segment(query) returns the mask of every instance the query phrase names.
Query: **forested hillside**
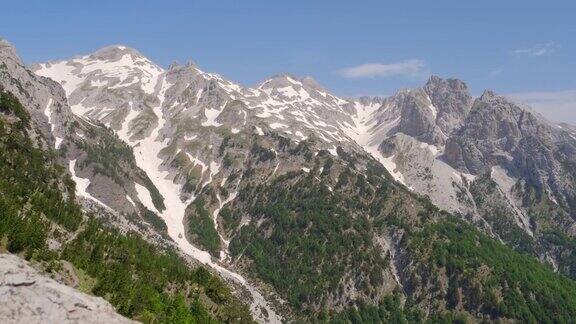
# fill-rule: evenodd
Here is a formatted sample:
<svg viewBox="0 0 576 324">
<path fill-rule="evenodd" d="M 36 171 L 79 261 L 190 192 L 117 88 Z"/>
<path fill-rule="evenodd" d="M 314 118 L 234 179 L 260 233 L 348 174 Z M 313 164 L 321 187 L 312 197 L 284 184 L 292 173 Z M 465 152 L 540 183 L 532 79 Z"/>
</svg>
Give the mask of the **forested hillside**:
<svg viewBox="0 0 576 324">
<path fill-rule="evenodd" d="M 261 181 L 268 162 L 259 152 L 253 152 L 247 161 L 250 166 L 242 175 L 245 185 L 241 186 L 235 199 L 222 210 L 220 223 L 231 238 L 230 251 L 233 262 L 262 281 L 273 286 L 295 311 L 294 318 L 305 321 L 397 322 L 511 320 L 523 322 L 569 322 L 576 314 L 576 282 L 553 271 L 528 253 L 522 254 L 486 235 L 457 216 L 438 209 L 428 201 L 393 181 L 387 172 L 375 161 L 339 150 L 337 159 L 325 150 L 314 155 L 314 141 L 304 141 L 297 144 L 284 142 L 270 150 L 277 152 L 269 157 L 272 162 L 282 159 L 311 167 L 285 173 L 265 182 Z M 201 196 L 208 200 L 215 194 L 210 188 Z"/>
<path fill-rule="evenodd" d="M 0 88 L 0 249 L 24 256 L 53 276 L 61 278 L 71 275 L 78 278 L 77 288 L 88 293 L 104 297 L 124 316 L 148 323 L 172 323 L 252 322 L 247 306 L 234 297 L 226 284 L 202 267 L 192 268 L 174 252 L 159 249 L 136 234 L 124 233 L 104 225 L 93 215 L 85 215 L 75 200 L 75 184 L 62 168 L 54 162 L 54 152 L 40 148 L 42 140 L 31 125 L 29 115 L 16 98 Z M 72 269 L 64 266 L 71 263 Z"/>
</svg>

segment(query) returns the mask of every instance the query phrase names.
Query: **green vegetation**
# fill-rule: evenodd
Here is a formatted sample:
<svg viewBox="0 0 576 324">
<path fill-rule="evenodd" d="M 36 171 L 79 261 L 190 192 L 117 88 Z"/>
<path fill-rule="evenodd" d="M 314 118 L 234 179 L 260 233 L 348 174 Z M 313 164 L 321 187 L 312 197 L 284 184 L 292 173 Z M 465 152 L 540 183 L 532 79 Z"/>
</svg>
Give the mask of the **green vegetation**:
<svg viewBox="0 0 576 324">
<path fill-rule="evenodd" d="M 16 127 L 20 130 L 24 130 L 24 127 L 28 127 L 30 123 L 30 118 L 28 114 L 24 108 L 16 98 L 12 94 L 8 93 L 4 93 L 1 87 L 0 90 L 2 93 L 0 96 L 0 111 L 4 114 L 13 114 L 18 120 Z"/>
<path fill-rule="evenodd" d="M 125 179 L 129 178 L 129 172 L 135 171 L 143 181 L 145 186 L 150 193 L 153 203 L 157 210 L 161 211 L 165 210 L 164 199 L 152 182 L 145 173 L 138 170 L 133 154 L 132 148 L 120 140 L 110 129 L 103 127 L 99 128 L 93 127 L 87 129 L 88 137 L 94 140 L 88 141 L 79 141 L 75 144 L 87 152 L 87 158 L 78 163 L 82 169 L 90 165 L 95 173 L 103 175 L 110 178 L 119 185 L 123 185 Z"/>
<path fill-rule="evenodd" d="M 218 216 L 222 219 L 223 223 L 223 230 L 229 234 L 240 225 L 241 217 L 240 213 L 236 212 L 232 210 L 227 206 L 224 206 L 221 210 Z"/>
<path fill-rule="evenodd" d="M 111 178 L 120 185 L 122 185 L 126 176 L 125 172 L 121 166 L 128 161 L 132 160 L 132 151 L 130 147 L 118 140 L 112 132 L 105 128 L 98 128 L 94 127 L 87 130 L 89 138 L 97 139 L 97 141 L 86 143 L 79 140 L 77 144 L 87 153 L 87 158 L 79 163 L 81 168 L 92 165 L 95 173 L 99 173 Z"/>
<path fill-rule="evenodd" d="M 44 235 L 41 230 L 46 219 L 54 222 L 67 230 L 76 230 L 80 223 L 81 209 L 74 202 L 74 190 L 73 183 L 69 178 L 61 184 L 54 179 L 61 174 L 64 169 L 51 163 L 50 157 L 46 156 L 42 150 L 34 147 L 27 136 L 29 119 L 19 102 L 10 93 L 4 93 L 0 88 L 0 110 L 5 114 L 13 114 L 19 119 L 11 125 L 0 118 L 0 193 L 0 211 L 5 219 L 0 224 L 0 232 L 8 236 L 10 243 L 8 247 L 11 252 L 18 252 L 26 245 L 28 240 L 36 240 L 35 246 L 39 247 Z M 35 232 L 34 236 L 27 238 L 25 233 L 29 229 Z M 20 216 L 20 209 L 25 206 L 25 217 Z M 59 189 L 64 188 L 68 198 L 64 197 Z"/>
<path fill-rule="evenodd" d="M 576 315 L 576 282 L 554 273 L 548 268 L 529 256 L 518 253 L 479 232 L 470 226 L 455 219 L 451 219 L 435 224 L 430 224 L 411 238 L 410 249 L 420 262 L 417 272 L 433 281 L 439 280 L 443 276 L 439 270 L 443 268 L 448 281 L 448 290 L 446 297 L 449 307 L 455 308 L 459 306 L 471 311 L 477 310 L 493 319 L 500 318 L 511 318 L 527 323 L 564 323 L 572 321 Z M 426 284 L 413 282 L 414 285 Z"/>
<path fill-rule="evenodd" d="M 64 169 L 55 164 L 52 152 L 45 152 L 37 148 L 27 135 L 31 131 L 27 126 L 26 118 L 19 119 L 18 115 L 27 116 L 17 100 L 11 94 L 0 91 L 0 110 L 4 116 L 0 116 L 0 247 L 14 253 L 18 253 L 45 265 L 46 271 L 60 271 L 58 265 L 62 259 L 73 264 L 80 280 L 78 288 L 106 299 L 123 315 L 148 323 L 195 323 L 252 322 L 248 309 L 233 296 L 225 284 L 202 267 L 190 269 L 187 263 L 173 252 L 161 250 L 133 233 L 123 234 L 102 224 L 91 215 L 85 217 L 74 200 L 74 183 L 64 175 Z M 58 241 L 63 246 L 58 250 L 48 249 L 47 238 Z"/>
<path fill-rule="evenodd" d="M 470 187 L 470 191 L 473 197 L 478 210 L 482 213 L 483 218 L 490 224 L 493 231 L 505 242 L 511 247 L 517 251 L 530 254 L 536 253 L 533 239 L 522 229 L 516 224 L 514 212 L 508 203 L 506 198 L 500 192 L 496 183 L 492 179 L 488 173 L 477 178 Z"/>
<path fill-rule="evenodd" d="M 62 253 L 62 258 L 67 260 L 80 269 L 85 269 L 86 273 L 98 281 L 92 291 L 95 295 L 104 296 L 114 305 L 121 314 L 133 318 L 145 318 L 153 322 L 174 322 L 176 318 L 182 318 L 186 322 L 200 321 L 201 317 L 191 312 L 191 308 L 185 303 L 196 303 L 205 296 L 220 306 L 219 320 L 248 319 L 247 309 L 234 299 L 225 284 L 201 267 L 191 271 L 185 263 L 174 253 L 161 253 L 138 235 L 123 235 L 112 229 L 102 231 L 102 226 L 97 220 L 90 220 L 85 224 L 85 228 L 74 240 L 67 244 Z M 205 307 L 200 304 L 195 306 L 201 310 Z M 174 293 L 167 293 L 170 289 Z"/>
<path fill-rule="evenodd" d="M 416 306 L 410 305 L 401 305 L 399 293 L 396 292 L 383 298 L 377 305 L 361 303 L 355 308 L 350 308 L 336 314 L 324 311 L 316 321 L 322 323 L 336 323 L 340 324 L 357 323 L 396 323 L 400 324 L 417 323 L 444 323 L 448 324 L 453 323 L 465 323 L 469 322 L 467 314 L 449 311 L 438 314 L 432 314 L 426 318 L 423 313 Z"/>
<path fill-rule="evenodd" d="M 251 154 L 258 156 L 259 162 L 263 162 L 274 159 L 276 156 L 275 152 L 267 148 L 261 146 L 257 143 L 254 143 L 251 149 Z"/>
<path fill-rule="evenodd" d="M 230 223 L 234 234 L 230 246 L 231 256 L 247 267 L 262 280 L 272 285 L 291 305 L 297 319 L 307 322 L 354 323 L 461 323 L 478 321 L 515 320 L 521 322 L 568 322 L 576 316 L 576 283 L 554 272 L 529 255 L 518 252 L 483 234 L 454 216 L 439 210 L 427 199 L 414 195 L 391 181 L 385 170 L 369 161 L 364 175 L 358 172 L 362 167 L 357 156 L 338 152 L 344 160 L 317 153 L 314 164 L 316 172 L 324 165 L 319 177 L 310 173 L 294 171 L 277 176 L 271 183 L 263 183 L 252 176 L 259 174 L 259 154 L 255 156 L 249 169 L 244 170 L 244 185 L 230 206 L 230 213 L 221 214 L 224 224 Z M 392 256 L 382 254 L 378 246 L 379 235 L 391 236 L 397 240 L 395 263 L 399 263 L 402 285 L 395 294 L 383 297 L 377 303 L 371 302 L 386 290 L 382 282 Z M 500 233 L 508 237 L 518 251 L 531 252 L 531 245 L 526 238 L 507 228 L 499 228 Z M 571 246 L 575 241 L 564 235 L 550 232 L 545 235 L 547 242 L 555 246 Z M 297 147 L 289 150 L 294 159 L 308 160 L 308 145 L 300 143 Z M 253 221 L 241 227 L 228 220 L 249 214 Z M 503 226 L 507 224 L 505 215 L 494 213 L 492 221 Z M 339 297 L 344 311 L 336 313 L 332 310 Z M 354 299 L 345 299 L 350 288 L 355 290 Z M 400 294 L 406 299 L 404 303 L 399 302 Z M 334 184 L 332 193 L 327 184 Z"/>
<path fill-rule="evenodd" d="M 201 165 L 194 165 L 194 166 L 190 168 L 186 177 L 186 182 L 183 187 L 183 190 L 190 193 L 194 191 L 198 186 L 199 183 L 202 178 L 203 169 L 202 169 Z"/>
<path fill-rule="evenodd" d="M 221 241 L 220 243 L 220 238 L 214 226 L 214 222 L 210 214 L 205 208 L 205 203 L 204 198 L 200 197 L 195 200 L 193 213 L 189 213 L 187 216 L 188 229 L 187 234 L 190 240 L 196 243 L 210 252 L 213 256 L 219 256 Z"/>
<path fill-rule="evenodd" d="M 546 249 L 550 249 L 551 250 L 560 247 L 562 248 L 562 253 L 563 257 L 559 261 L 559 271 L 564 274 L 573 279 L 576 279 L 576 239 L 573 238 L 559 231 L 555 230 L 549 230 L 542 233 L 542 240 Z"/>
<path fill-rule="evenodd" d="M 88 294 L 93 292 L 96 285 L 98 281 L 94 278 L 86 274 L 84 270 L 80 269 L 75 269 L 75 274 L 77 275 L 79 282 L 77 287 L 76 288 L 81 291 Z"/>
<path fill-rule="evenodd" d="M 569 213 L 570 207 L 565 205 L 560 197 L 556 197 L 557 202 L 553 202 L 547 192 L 543 191 L 540 187 L 529 184 L 523 181 L 517 181 L 512 190 L 516 197 L 522 200 L 522 204 L 526 212 L 530 219 L 530 225 L 535 234 L 535 238 L 540 245 L 540 252 L 544 251 L 551 254 L 556 259 L 559 272 L 573 279 L 576 279 L 576 241 L 573 237 L 567 224 L 572 222 L 571 217 Z M 569 200 L 571 197 L 565 197 Z"/>
<path fill-rule="evenodd" d="M 242 255 L 249 257 L 253 262 L 252 268 L 261 278 L 275 286 L 279 292 L 285 293 L 287 299 L 295 309 L 303 311 L 310 310 L 323 303 L 328 294 L 335 292 L 342 288 L 342 277 L 346 274 L 353 278 L 357 278 L 356 287 L 369 293 L 377 290 L 383 283 L 383 271 L 388 268 L 388 260 L 372 243 L 373 228 L 365 216 L 351 214 L 341 205 L 354 204 L 354 198 L 332 195 L 325 185 L 316 182 L 308 177 L 300 178 L 292 185 L 286 184 L 294 174 L 288 174 L 278 178 L 272 184 L 246 188 L 239 193 L 239 199 L 251 202 L 251 208 L 246 212 L 263 220 L 258 228 L 252 223 L 242 227 L 231 243 L 230 248 L 231 254 L 235 257 Z"/>
<path fill-rule="evenodd" d="M 167 228 L 166 224 L 163 219 L 156 214 L 156 213 L 151 211 L 144 207 L 145 209 L 142 215 L 143 215 L 144 220 L 160 233 L 167 233 Z"/>
<path fill-rule="evenodd" d="M 401 305 L 399 295 L 397 294 L 386 296 L 378 305 L 370 304 L 362 304 L 355 308 L 351 308 L 342 312 L 334 314 L 330 314 L 326 311 L 321 314 L 319 318 L 319 322 L 326 323 L 404 323 L 412 323 L 421 322 L 423 316 L 418 312 L 411 312 L 403 309 Z"/>
<path fill-rule="evenodd" d="M 145 174 L 141 177 L 144 181 L 144 185 L 148 190 L 150 194 L 153 203 L 157 210 L 161 212 L 165 210 L 166 208 L 164 204 L 164 199 L 157 188 L 156 187 L 146 174 L 144 173 Z"/>
</svg>

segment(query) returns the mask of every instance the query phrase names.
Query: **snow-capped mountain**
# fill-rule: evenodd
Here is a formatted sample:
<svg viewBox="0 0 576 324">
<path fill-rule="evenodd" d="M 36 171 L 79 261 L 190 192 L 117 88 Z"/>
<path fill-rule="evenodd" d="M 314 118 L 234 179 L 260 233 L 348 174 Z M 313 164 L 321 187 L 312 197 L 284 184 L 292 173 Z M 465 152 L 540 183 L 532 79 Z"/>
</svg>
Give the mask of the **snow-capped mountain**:
<svg viewBox="0 0 576 324">
<path fill-rule="evenodd" d="M 308 177 L 324 184 L 327 195 L 345 192 L 354 197 L 383 189 L 368 180 L 378 171 L 376 165 L 384 167 L 394 180 L 408 188 L 413 193 L 393 192 L 407 197 L 400 207 L 407 216 L 418 212 L 405 206 L 419 204 L 411 193 L 427 196 L 439 208 L 457 214 L 483 231 L 517 249 L 526 249 L 566 274 L 574 267 L 561 259 L 571 249 L 550 242 L 544 234 L 553 229 L 574 236 L 576 227 L 574 219 L 576 142 L 573 131 L 567 126 L 557 126 L 504 98 L 489 92 L 474 99 L 463 81 L 432 76 L 422 88 L 401 90 L 389 98 L 344 99 L 331 94 L 311 78 L 298 78 L 287 74 L 275 76 L 253 87 L 244 87 L 215 74 L 202 71 L 194 64 L 160 67 L 137 51 L 123 46 L 111 46 L 88 55 L 62 61 L 38 64 L 31 70 L 61 84 L 73 114 L 87 123 L 101 123 L 109 127 L 133 152 L 134 162 L 150 180 L 147 187 L 136 180 L 127 203 L 138 201 L 148 210 L 160 216 L 166 224 L 168 235 L 183 251 L 232 279 L 244 283 L 247 265 L 256 260 L 255 256 L 245 256 L 240 248 L 247 238 L 261 235 L 268 240 L 274 229 L 251 203 L 266 199 L 256 188 L 267 188 L 278 181 L 290 188 L 292 177 Z M 398 245 L 406 230 L 396 230 L 377 237 L 378 248 L 394 260 L 385 271 L 386 282 L 370 293 L 357 287 L 351 278 L 341 284 L 360 296 L 374 301 L 410 281 L 395 269 L 401 266 L 410 268 Z M 81 194 L 120 211 L 103 193 L 105 187 L 97 185 L 93 174 L 80 182 Z M 333 294 L 325 302 L 335 307 L 346 305 L 349 294 Z M 279 319 L 263 298 L 271 322 Z M 69 156 L 72 175 L 76 177 L 74 160 Z M 347 182 L 352 173 L 357 182 Z"/>
<path fill-rule="evenodd" d="M 205 72 L 192 64 L 184 66 L 174 65 L 165 71 L 137 51 L 123 46 L 111 46 L 89 55 L 64 61 L 39 64 L 34 69 L 36 74 L 48 77 L 62 84 L 74 113 L 87 118 L 100 121 L 116 131 L 119 137 L 133 147 L 138 165 L 150 175 L 173 209 L 165 212 L 165 217 L 181 214 L 196 192 L 217 178 L 223 162 L 218 149 L 224 137 L 242 132 L 253 133 L 262 136 L 273 131 L 297 142 L 311 138 L 318 140 L 319 146 L 335 155 L 338 146 L 359 152 L 365 151 L 381 163 L 395 179 L 418 193 L 429 196 L 433 203 L 447 210 L 478 216 L 466 184 L 487 169 L 465 167 L 455 155 L 455 142 L 462 137 L 455 132 L 465 132 L 473 122 L 471 111 L 488 111 L 479 107 L 485 96 L 474 101 L 466 85 L 460 80 L 431 77 L 423 88 L 403 90 L 386 99 L 370 98 L 346 100 L 333 95 L 310 78 L 299 79 L 289 75 L 278 75 L 262 82 L 254 88 L 244 87 L 215 74 Z M 159 212 L 149 199 L 141 199 L 149 209 Z M 184 160 L 187 168 L 174 166 Z M 176 237 L 183 233 L 181 228 L 172 234 Z M 191 184 L 190 173 L 198 179 Z M 179 223 L 180 215 L 173 222 Z M 141 198 L 148 196 L 144 191 Z"/>
<path fill-rule="evenodd" d="M 432 145 L 446 140 L 441 130 L 419 130 L 416 119 L 405 106 L 414 103 L 415 96 L 406 91 L 386 100 L 345 100 L 330 94 L 309 77 L 299 80 L 289 75 L 279 75 L 264 81 L 255 88 L 246 88 L 224 79 L 219 75 L 203 72 L 193 65 L 173 66 L 165 71 L 152 63 L 136 51 L 122 46 L 115 46 L 102 49 L 90 55 L 66 61 L 41 64 L 34 68 L 36 73 L 60 82 L 66 90 L 73 111 L 81 116 L 101 121 L 116 131 L 120 138 L 128 143 L 135 144 L 141 139 L 153 137 L 154 141 L 162 142 L 152 155 L 157 156 L 162 148 L 178 146 L 174 155 L 178 154 L 186 143 L 205 142 L 206 133 L 225 131 L 235 134 L 244 130 L 262 135 L 265 130 L 277 132 L 297 142 L 311 137 L 317 138 L 324 148 L 336 155 L 337 146 L 349 147 L 356 150 L 366 150 L 385 165 L 398 181 L 404 181 L 402 173 L 398 171 L 392 157 L 384 157 L 378 148 L 383 140 L 396 132 L 404 132 Z M 218 161 L 208 149 L 201 152 L 187 152 L 202 168 L 202 182 L 206 183 L 217 170 Z M 430 112 L 435 118 L 437 113 L 429 97 L 425 94 L 422 99 Z M 157 165 L 147 169 L 147 173 L 159 169 Z M 439 120 L 444 120 L 446 114 L 441 110 Z M 415 114 L 422 110 L 413 105 Z M 164 162 L 174 157 L 166 155 Z M 430 133 L 421 136 L 415 132 Z"/>
<path fill-rule="evenodd" d="M 46 146 L 61 151 L 61 161 L 67 165 L 72 176 L 79 183 L 78 190 L 81 195 L 87 198 L 86 202 L 106 209 L 124 212 L 134 212 L 139 210 L 135 202 L 140 203 L 135 188 L 147 186 L 152 188 L 146 174 L 136 167 L 133 156 L 124 149 L 125 145 L 102 125 L 89 121 L 81 115 L 74 114 L 68 104 L 67 95 L 59 84 L 48 78 L 44 78 L 30 72 L 22 62 L 13 47 L 3 39 L 0 43 L 0 55 L 3 65 L 0 83 L 9 91 L 13 93 L 28 107 L 35 107 L 31 112 L 34 123 L 40 132 L 39 143 L 46 142 Z M 102 152 L 110 154 L 110 150 L 116 150 L 115 156 L 103 157 Z M 106 169 L 102 167 L 101 160 L 105 160 Z M 92 190 L 87 190 L 89 185 Z"/>
</svg>

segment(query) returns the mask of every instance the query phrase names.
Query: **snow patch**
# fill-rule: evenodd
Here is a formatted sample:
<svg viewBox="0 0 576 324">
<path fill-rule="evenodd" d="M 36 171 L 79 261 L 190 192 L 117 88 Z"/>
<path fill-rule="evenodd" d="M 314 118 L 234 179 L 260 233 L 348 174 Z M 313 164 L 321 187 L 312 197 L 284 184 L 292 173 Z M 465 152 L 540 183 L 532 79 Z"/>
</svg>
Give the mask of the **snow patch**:
<svg viewBox="0 0 576 324">
<path fill-rule="evenodd" d="M 379 149 L 379 145 L 381 140 L 372 129 L 375 122 L 372 117 L 374 106 L 366 106 L 356 102 L 355 106 L 357 110 L 355 115 L 353 117 L 354 127 L 347 130 L 347 135 L 363 148 L 386 168 L 396 181 L 405 184 L 403 174 L 397 170 L 397 167 L 394 161 L 394 156 L 384 157 L 382 153 Z M 380 125 L 379 131 L 392 127 L 399 121 L 400 117 L 399 117 L 388 123 Z"/>
<path fill-rule="evenodd" d="M 196 103 L 197 105 L 199 101 L 203 92 L 203 89 L 199 89 L 196 94 Z"/>
<path fill-rule="evenodd" d="M 296 97 L 300 94 L 291 86 L 286 86 L 288 87 L 277 88 L 276 90 L 286 97 Z"/>
<path fill-rule="evenodd" d="M 145 187 L 135 182 L 135 190 L 136 188 L 138 198 L 146 208 L 152 211 L 158 212 L 158 211 L 154 205 L 152 199 L 151 195 L 148 189 Z"/>
<path fill-rule="evenodd" d="M 52 107 L 53 99 L 49 98 L 47 105 L 44 110 L 44 114 L 46 115 L 48 119 L 48 123 L 50 124 L 51 132 L 55 139 L 55 149 L 59 149 L 63 139 L 59 137 L 55 134 L 55 126 L 54 122 L 52 118 Z"/>
<path fill-rule="evenodd" d="M 71 174 L 72 178 L 76 184 L 76 194 L 91 200 L 97 203 L 102 206 L 108 210 L 112 210 L 111 208 L 96 198 L 91 195 L 87 190 L 90 184 L 90 180 L 85 178 L 81 178 L 76 175 L 75 171 L 76 159 L 69 161 L 69 170 Z"/>
<path fill-rule="evenodd" d="M 133 103 L 129 101 L 129 111 L 123 122 L 120 130 L 116 132 L 119 138 L 130 144 L 131 143 L 130 138 L 130 131 L 129 126 L 130 122 L 136 118 L 139 114 L 139 112 L 133 109 Z"/>
<path fill-rule="evenodd" d="M 136 205 L 132 199 L 129 195 L 126 195 L 126 199 L 135 207 L 136 207 Z"/>
<path fill-rule="evenodd" d="M 331 153 L 330 154 L 337 157 L 338 156 L 337 149 L 334 145 L 332 148 L 331 148 L 327 150 Z"/>
<path fill-rule="evenodd" d="M 284 128 L 288 127 L 287 125 L 275 122 L 268 125 L 273 129 Z"/>
<path fill-rule="evenodd" d="M 423 142 L 421 142 L 420 147 L 420 148 L 427 149 L 435 156 L 437 155 L 440 150 L 439 150 L 437 146 L 433 145 Z"/>
<path fill-rule="evenodd" d="M 202 121 L 202 126 L 206 127 L 211 126 L 218 127 L 223 125 L 215 121 L 217 118 L 223 110 L 227 103 L 228 102 L 224 102 L 223 106 L 219 109 L 211 109 L 205 108 L 204 112 L 207 120 L 203 122 Z"/>
<path fill-rule="evenodd" d="M 185 135 L 184 138 L 185 141 L 191 141 L 197 138 L 197 135 L 193 134 L 195 135 Z"/>
</svg>

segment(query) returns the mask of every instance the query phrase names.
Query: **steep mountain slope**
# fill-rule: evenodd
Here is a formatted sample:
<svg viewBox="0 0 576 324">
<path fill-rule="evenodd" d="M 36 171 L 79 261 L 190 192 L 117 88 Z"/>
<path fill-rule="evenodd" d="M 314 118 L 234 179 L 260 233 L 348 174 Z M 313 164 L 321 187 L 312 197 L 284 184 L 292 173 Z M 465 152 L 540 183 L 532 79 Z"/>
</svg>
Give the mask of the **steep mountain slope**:
<svg viewBox="0 0 576 324">
<path fill-rule="evenodd" d="M 457 171 L 443 161 L 440 157 L 443 153 L 446 140 L 453 130 L 459 128 L 463 123 L 466 115 L 470 108 L 472 99 L 465 84 L 457 79 L 443 80 L 433 75 L 422 89 L 403 90 L 385 100 L 382 106 L 372 113 L 374 126 L 369 134 L 377 140 L 373 143 L 381 154 L 393 165 L 398 175 L 407 186 L 417 192 L 429 196 L 434 203 L 447 210 L 465 214 L 474 210 L 464 184 L 472 178 L 468 174 Z"/>
<path fill-rule="evenodd" d="M 384 100 L 383 105 L 364 118 L 369 124 L 366 135 L 362 137 L 365 148 L 381 161 L 395 177 L 416 192 L 427 195 L 440 208 L 459 213 L 487 233 L 524 252 L 529 251 L 565 274 L 572 274 L 572 261 L 574 253 L 572 241 L 574 234 L 575 219 L 572 205 L 575 185 L 573 167 L 575 142 L 570 126 L 557 126 L 531 111 L 503 97 L 487 92 L 479 98 L 473 100 L 463 82 L 451 79 L 445 80 L 432 76 L 422 89 L 404 90 Z M 558 234 L 566 239 L 556 240 Z"/>
<path fill-rule="evenodd" d="M 43 138 L 38 143 L 45 149 L 51 148 L 56 149 L 58 161 L 67 167 L 78 183 L 78 194 L 86 199 L 86 203 L 99 208 L 137 215 L 143 220 L 145 215 L 150 223 L 156 218 L 146 210 L 150 208 L 149 199 L 159 208 L 164 208 L 163 199 L 146 174 L 136 166 L 134 157 L 130 149 L 109 130 L 101 124 L 96 124 L 72 113 L 68 104 L 66 95 L 60 86 L 50 79 L 37 76 L 28 70 L 21 61 L 13 47 L 5 41 L 0 40 L 0 86 L 14 94 L 30 114 L 32 126 L 40 132 L 36 135 Z M 151 193 L 152 199 L 141 194 L 142 191 Z"/>
<path fill-rule="evenodd" d="M 0 250 L 20 255 L 31 260 L 36 267 L 49 274 L 60 282 L 74 287 L 86 293 L 104 297 L 124 316 L 146 322 L 198 321 L 209 322 L 231 320 L 252 321 L 247 307 L 239 302 L 222 281 L 201 267 L 191 269 L 190 264 L 171 249 L 169 244 L 159 245 L 144 240 L 139 233 L 123 226 L 120 230 L 103 224 L 107 220 L 103 215 L 83 212 L 81 206 L 76 202 L 75 183 L 58 160 L 54 150 L 42 148 L 47 145 L 28 112 L 32 107 L 23 106 L 14 95 L 0 87 Z M 51 297 L 35 295 L 24 308 Z M 2 304 L 8 303 L 12 295 L 2 294 Z M 54 307 L 46 316 L 58 313 L 58 308 Z M 57 296 L 52 296 L 53 301 L 58 302 Z"/>
<path fill-rule="evenodd" d="M 517 250 L 543 258 L 564 273 L 571 274 L 573 256 L 567 259 L 560 256 L 574 255 L 570 211 L 562 206 L 549 215 L 550 205 L 540 199 L 546 196 L 508 175 L 508 165 L 493 157 L 485 168 L 468 168 L 457 148 L 478 146 L 473 135 L 474 125 L 500 103 L 473 98 L 460 80 L 432 77 L 422 89 L 404 90 L 389 98 L 339 99 L 308 78 L 298 79 L 288 75 L 278 75 L 253 88 L 246 88 L 190 65 L 162 69 L 132 49 L 116 45 L 72 60 L 35 65 L 34 72 L 63 84 L 74 113 L 109 126 L 134 152 L 136 164 L 147 174 L 164 198 L 165 210 L 153 204 L 152 199 L 141 199 L 146 207 L 161 216 L 167 226 L 167 232 L 183 251 L 234 279 L 247 282 L 230 269 L 248 276 L 287 319 L 329 320 L 371 317 L 376 309 L 401 312 L 403 317 L 416 321 L 424 319 L 449 319 L 459 315 L 480 320 L 515 319 L 523 321 L 565 319 L 575 315 L 571 292 L 574 282 L 558 275 L 531 259 L 493 241 L 495 237 Z M 534 227 L 526 222 L 527 214 L 538 214 L 549 230 L 534 237 Z M 572 164 L 572 139 L 562 135 L 553 135 L 564 140 L 562 165 Z M 459 216 L 442 212 L 416 193 L 429 196 L 433 203 Z M 488 123 L 486 134 L 499 134 L 498 123 Z M 570 188 L 572 181 L 561 168 L 563 188 Z M 521 165 L 525 173 L 537 172 L 532 162 Z M 548 146 L 539 146 L 533 153 L 541 154 Z M 267 320 L 279 320 L 273 312 Z M 546 121 L 536 128 L 548 128 Z M 403 307 L 393 300 L 404 300 Z M 422 242 L 431 242 L 429 250 Z"/>
<path fill-rule="evenodd" d="M 478 174 L 488 171 L 495 165 L 501 166 L 517 177 L 521 177 L 529 184 L 543 189 L 545 193 L 549 194 L 551 199 L 566 206 L 570 210 L 574 208 L 574 179 L 567 165 L 576 160 L 576 143 L 570 133 L 547 122 L 536 115 L 508 101 L 504 98 L 487 91 L 475 101 L 473 109 L 467 119 L 466 126 L 460 129 L 449 141 L 446 148 L 446 156 L 448 163 L 467 172 Z"/>
<path fill-rule="evenodd" d="M 454 312 L 468 313 L 471 317 L 489 319 L 507 317 L 525 320 L 552 318 L 554 312 L 544 314 L 528 305 L 528 294 L 508 309 L 501 310 L 500 301 L 491 304 L 491 291 L 504 291 L 507 297 L 516 293 L 508 287 L 520 287 L 521 291 L 535 291 L 529 286 L 541 279 L 551 284 L 557 279 L 573 286 L 572 281 L 553 275 L 551 271 L 530 258 L 511 251 L 445 213 L 440 212 L 429 203 L 395 184 L 379 164 L 365 155 L 349 154 L 339 149 L 339 159 L 316 147 L 314 142 L 307 140 L 297 144 L 280 139 L 276 141 L 255 139 L 258 150 L 252 150 L 235 198 L 215 216 L 224 234 L 223 240 L 229 240 L 229 255 L 231 263 L 273 286 L 292 308 L 294 317 L 335 319 L 338 312 L 347 312 L 364 304 L 375 305 L 395 292 L 407 298 L 405 308 L 420 310 L 422 318 Z M 200 193 L 203 203 L 197 209 L 212 205 L 223 193 L 214 189 Z M 453 244 L 448 249 L 455 255 L 451 262 L 443 263 L 444 255 L 436 261 L 437 253 L 445 253 L 441 241 Z M 483 263 L 488 274 L 475 281 L 467 273 Z M 540 302 L 553 303 L 555 292 L 547 296 L 546 289 L 539 290 Z M 439 244 L 438 251 L 428 250 L 423 242 L 435 242 Z M 460 299 L 452 302 L 453 294 L 448 288 L 462 291 Z M 490 251 L 496 248 L 503 254 L 493 259 Z M 470 249 L 482 250 L 479 254 L 467 254 Z M 270 165 L 281 163 L 277 170 L 271 170 Z M 529 308 L 520 315 L 516 309 Z M 526 275 L 532 278 L 526 281 L 519 279 Z M 452 268 L 462 262 L 465 266 Z M 235 141 L 229 146 L 237 148 Z M 509 278 L 504 273 L 514 273 Z M 476 289 L 477 285 L 489 287 Z M 523 269 L 527 261 L 531 265 Z"/>
<path fill-rule="evenodd" d="M 447 141 L 445 158 L 448 163 L 460 170 L 478 175 L 490 174 L 482 177 L 485 181 L 488 177 L 502 193 L 502 199 L 509 207 L 508 218 L 533 239 L 537 255 L 546 260 L 555 268 L 571 276 L 574 276 L 574 261 L 573 238 L 576 233 L 575 195 L 576 183 L 575 173 L 576 157 L 576 141 L 569 131 L 551 123 L 535 113 L 491 92 L 487 91 L 476 100 L 464 126 L 457 131 Z M 494 201 L 484 202 L 486 190 L 479 190 L 475 195 L 479 210 L 490 204 L 494 206 Z M 497 220 L 488 220 L 494 230 L 498 231 L 502 224 Z M 499 235 L 505 241 L 516 240 L 517 236 Z"/>
<path fill-rule="evenodd" d="M 77 88 L 67 87 L 68 95 L 74 111 L 88 118 L 95 117 L 112 127 L 122 139 L 133 147 L 139 166 L 147 172 L 168 201 L 166 211 L 157 210 L 169 224 L 168 230 L 172 238 L 207 262 L 206 256 L 188 246 L 183 236 L 182 220 L 185 207 L 189 204 L 194 194 L 213 181 L 222 181 L 226 174 L 218 174 L 224 161 L 224 156 L 219 156 L 218 149 L 225 136 L 255 132 L 263 135 L 265 130 L 280 130 L 298 141 L 311 136 L 321 136 L 325 147 L 335 154 L 337 141 L 347 138 L 345 133 L 328 124 L 338 118 L 352 122 L 351 118 L 338 105 L 344 101 L 324 92 L 310 80 L 304 80 L 306 84 L 287 76 L 279 76 L 265 82 L 257 89 L 245 89 L 216 75 L 203 72 L 193 66 L 174 66 L 169 70 L 156 75 L 155 83 L 151 86 L 142 72 L 138 62 L 150 62 L 133 50 L 122 47 L 112 47 L 68 62 L 50 63 L 39 65 L 36 72 L 41 75 L 49 76 L 65 85 L 74 81 Z M 159 71 L 157 67 L 147 65 L 146 70 Z M 341 114 L 333 114 L 335 108 Z M 355 144 L 349 138 L 350 146 Z M 75 76 L 68 77 L 69 72 Z"/>
</svg>

